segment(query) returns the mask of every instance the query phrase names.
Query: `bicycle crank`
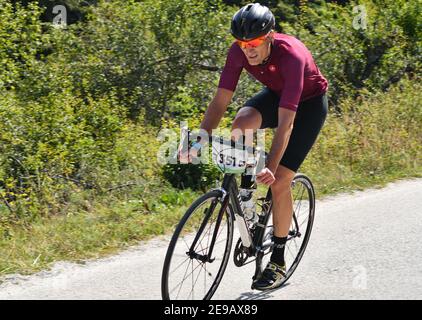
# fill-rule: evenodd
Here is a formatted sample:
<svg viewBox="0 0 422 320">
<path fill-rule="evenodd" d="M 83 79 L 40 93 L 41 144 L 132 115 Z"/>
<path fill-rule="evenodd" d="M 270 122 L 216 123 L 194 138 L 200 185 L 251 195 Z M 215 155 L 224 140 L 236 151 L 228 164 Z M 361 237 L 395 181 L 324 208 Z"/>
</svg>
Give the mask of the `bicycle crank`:
<svg viewBox="0 0 422 320">
<path fill-rule="evenodd" d="M 240 267 L 244 265 L 249 257 L 250 257 L 249 249 L 243 246 L 241 239 L 239 238 L 236 244 L 234 251 L 234 264 L 238 267 Z"/>
</svg>

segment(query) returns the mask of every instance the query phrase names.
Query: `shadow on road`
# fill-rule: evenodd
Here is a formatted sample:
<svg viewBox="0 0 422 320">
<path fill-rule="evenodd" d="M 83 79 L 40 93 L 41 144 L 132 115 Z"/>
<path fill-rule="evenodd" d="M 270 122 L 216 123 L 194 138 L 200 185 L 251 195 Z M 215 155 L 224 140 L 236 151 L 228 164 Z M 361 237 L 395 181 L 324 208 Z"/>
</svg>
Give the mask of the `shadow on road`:
<svg viewBox="0 0 422 320">
<path fill-rule="evenodd" d="M 289 283 L 285 283 L 280 287 L 272 290 L 264 291 L 257 291 L 247 292 L 241 293 L 239 297 L 235 300 L 263 300 L 274 297 L 273 296 L 272 293 L 274 292 L 290 285 Z"/>
</svg>

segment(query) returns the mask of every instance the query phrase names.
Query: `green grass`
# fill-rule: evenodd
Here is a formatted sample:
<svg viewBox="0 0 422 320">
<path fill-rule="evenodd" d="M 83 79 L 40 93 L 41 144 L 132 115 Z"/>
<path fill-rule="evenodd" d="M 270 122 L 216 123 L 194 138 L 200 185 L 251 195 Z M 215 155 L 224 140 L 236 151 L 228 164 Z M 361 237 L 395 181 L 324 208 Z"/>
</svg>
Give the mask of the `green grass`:
<svg viewBox="0 0 422 320">
<path fill-rule="evenodd" d="M 317 174 L 311 175 L 313 183 L 315 187 L 318 200 L 322 199 L 326 196 L 338 194 L 339 193 L 348 192 L 370 188 L 380 188 L 384 187 L 389 183 L 405 179 L 418 178 L 422 177 L 422 168 L 416 169 L 407 171 L 399 171 L 388 173 L 381 175 L 359 175 L 352 177 L 342 177 L 339 181 L 334 174 L 331 178 Z"/>
<path fill-rule="evenodd" d="M 30 274 L 51 267 L 52 263 L 64 260 L 82 263 L 87 259 L 93 259 L 116 253 L 122 249 L 157 235 L 167 234 L 171 232 L 190 204 L 199 194 L 188 191 L 183 192 L 184 204 L 166 206 L 162 204 L 156 208 L 156 212 L 147 214 L 139 210 L 139 200 L 134 200 L 117 204 L 110 208 L 105 207 L 98 204 L 92 211 L 40 219 L 26 226 L 16 225 L 1 229 L 4 236 L 0 238 L 0 276 L 13 273 Z M 358 175 L 354 176 L 342 175 L 340 180 L 338 174 L 324 175 L 306 172 L 313 180 L 319 201 L 327 195 L 332 195 L 336 193 L 363 189 L 369 187 L 383 186 L 387 183 L 398 179 L 414 177 L 422 177 L 421 170 L 417 168 L 413 171 L 403 172 L 398 171 L 381 175 Z"/>
<path fill-rule="evenodd" d="M 154 150 L 145 146 L 158 147 L 155 138 L 134 134 L 130 130 L 121 142 L 123 153 L 128 153 L 127 159 L 134 159 L 129 168 L 138 168 L 120 174 L 121 181 L 133 181 L 140 174 L 144 178 L 140 186 L 131 190 L 118 189 L 113 195 L 91 196 L 82 191 L 71 193 L 64 213 L 50 214 L 39 214 L 15 217 L 11 221 L 5 205 L 0 206 L 0 276 L 12 273 L 28 274 L 50 267 L 54 261 L 81 261 L 114 253 L 121 249 L 158 235 L 171 232 L 191 202 L 199 196 L 198 192 L 176 190 L 161 181 L 158 170 L 148 170 L 143 167 L 150 162 L 136 155 L 137 150 Z M 343 115 L 330 114 L 316 144 L 307 158 L 300 170 L 311 178 L 314 183 L 318 200 L 328 195 L 371 187 L 380 187 L 389 182 L 412 177 L 422 177 L 422 135 L 421 131 L 422 113 L 420 106 L 422 101 L 422 84 L 414 81 L 403 81 L 387 93 L 380 93 L 357 102 L 350 100 L 344 101 L 341 106 Z M 136 148 L 141 144 L 145 148 Z"/>
<path fill-rule="evenodd" d="M 183 202 L 175 208 L 173 204 L 166 205 L 166 199 L 162 200 L 153 213 L 145 213 L 136 199 L 116 204 L 108 208 L 100 204 L 94 205 L 90 212 L 70 213 L 66 216 L 60 216 L 41 218 L 27 225 L 11 225 L 0 227 L 1 234 L 0 241 L 0 276 L 12 273 L 29 274 L 50 267 L 53 262 L 63 260 L 81 262 L 86 259 L 96 258 L 114 253 L 121 249 L 135 244 L 141 240 L 147 240 L 153 236 L 168 233 L 173 229 L 192 201 L 197 197 L 196 193 L 186 191 L 182 192 Z"/>
</svg>

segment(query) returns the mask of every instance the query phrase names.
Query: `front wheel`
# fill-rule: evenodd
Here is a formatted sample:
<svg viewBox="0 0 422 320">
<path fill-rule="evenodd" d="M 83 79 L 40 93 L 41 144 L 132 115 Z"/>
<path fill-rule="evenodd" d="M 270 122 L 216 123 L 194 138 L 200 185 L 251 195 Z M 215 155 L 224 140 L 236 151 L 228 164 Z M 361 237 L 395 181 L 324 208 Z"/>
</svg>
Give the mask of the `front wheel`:
<svg viewBox="0 0 422 320">
<path fill-rule="evenodd" d="M 230 210 L 230 206 L 221 202 L 222 192 L 218 190 L 212 190 L 196 200 L 187 211 L 177 226 L 169 245 L 165 259 L 162 276 L 162 298 L 166 300 L 180 300 L 211 299 L 223 277 L 229 258 L 233 237 L 233 214 Z M 211 246 L 213 251 L 209 256 Z"/>
</svg>

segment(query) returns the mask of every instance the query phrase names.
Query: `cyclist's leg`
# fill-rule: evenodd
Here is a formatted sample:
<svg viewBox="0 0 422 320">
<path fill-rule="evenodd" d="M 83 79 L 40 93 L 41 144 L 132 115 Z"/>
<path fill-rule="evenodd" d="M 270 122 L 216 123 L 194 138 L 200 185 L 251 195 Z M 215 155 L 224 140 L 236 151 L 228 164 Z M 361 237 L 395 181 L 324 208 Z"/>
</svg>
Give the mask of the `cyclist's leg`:
<svg viewBox="0 0 422 320">
<path fill-rule="evenodd" d="M 275 288 L 281 284 L 286 270 L 284 266 L 284 250 L 291 221 L 293 212 L 293 204 L 291 187 L 291 183 L 297 171 L 309 152 L 316 140 L 325 120 L 327 112 L 327 97 L 324 95 L 307 100 L 300 104 L 296 116 L 293 128 L 288 145 L 278 167 L 275 175 L 276 180 L 271 186 L 273 205 L 274 239 L 275 244 L 270 262 L 264 271 L 261 278 L 257 281 L 254 287 L 261 290 L 271 289 Z"/>
<path fill-rule="evenodd" d="M 297 172 L 303 162 L 314 144 L 321 130 L 327 116 L 328 108 L 327 98 L 325 94 L 310 99 L 300 103 L 298 109 L 295 119 L 293 129 L 287 146 L 280 163 L 283 166 L 295 172 Z"/>
<path fill-rule="evenodd" d="M 291 189 L 291 184 L 296 172 L 282 165 L 279 165 L 276 171 L 275 176 L 276 180 L 271 186 L 272 197 L 273 203 L 273 214 L 274 232 L 274 236 L 280 238 L 285 238 L 288 234 L 292 216 L 293 211 L 293 207 Z"/>
<path fill-rule="evenodd" d="M 276 93 L 265 87 L 265 88 L 245 103 L 245 106 L 240 109 L 237 114 L 232 126 L 232 131 L 235 129 L 240 129 L 233 136 L 234 139 L 238 140 L 242 132 L 244 134 L 246 129 L 251 129 L 255 130 L 261 128 L 273 128 L 277 126 L 277 117 L 279 97 Z"/>
<path fill-rule="evenodd" d="M 253 134 L 255 130 L 261 127 L 262 119 L 262 115 L 256 108 L 248 106 L 243 106 L 238 112 L 232 125 L 231 132 L 231 139 L 234 141 L 239 141 L 247 146 L 253 146 Z M 252 176 L 242 175 L 241 180 L 240 188 L 250 188 L 253 184 L 252 180 Z"/>
<path fill-rule="evenodd" d="M 241 136 L 244 135 L 247 129 L 251 130 L 255 130 L 260 128 L 262 121 L 262 117 L 259 111 L 253 107 L 247 106 L 243 106 L 237 113 L 231 129 L 232 133 L 232 139 L 237 142 Z M 251 143 L 249 135 L 245 143 L 250 145 Z"/>
<path fill-rule="evenodd" d="M 275 121 L 277 117 L 279 97 L 276 93 L 265 87 L 261 91 L 246 102 L 244 107 L 239 110 L 232 127 L 232 139 L 238 142 L 241 135 L 246 135 L 245 144 L 250 146 L 253 142 L 253 137 L 252 133 L 257 129 L 269 128 L 273 128 L 277 126 L 277 122 Z M 252 184 L 251 176 L 242 175 L 240 188 L 249 188 Z M 248 132 L 247 129 L 253 129 Z"/>
<path fill-rule="evenodd" d="M 276 172 L 276 180 L 271 186 L 273 202 L 274 235 L 279 238 L 283 238 L 287 237 L 291 221 L 293 210 L 293 206 L 291 192 L 291 183 L 296 173 L 314 144 L 319 133 L 324 123 L 327 113 L 327 97 L 323 95 L 305 101 L 299 104 L 298 110 L 291 135 L 287 146 Z"/>
</svg>

